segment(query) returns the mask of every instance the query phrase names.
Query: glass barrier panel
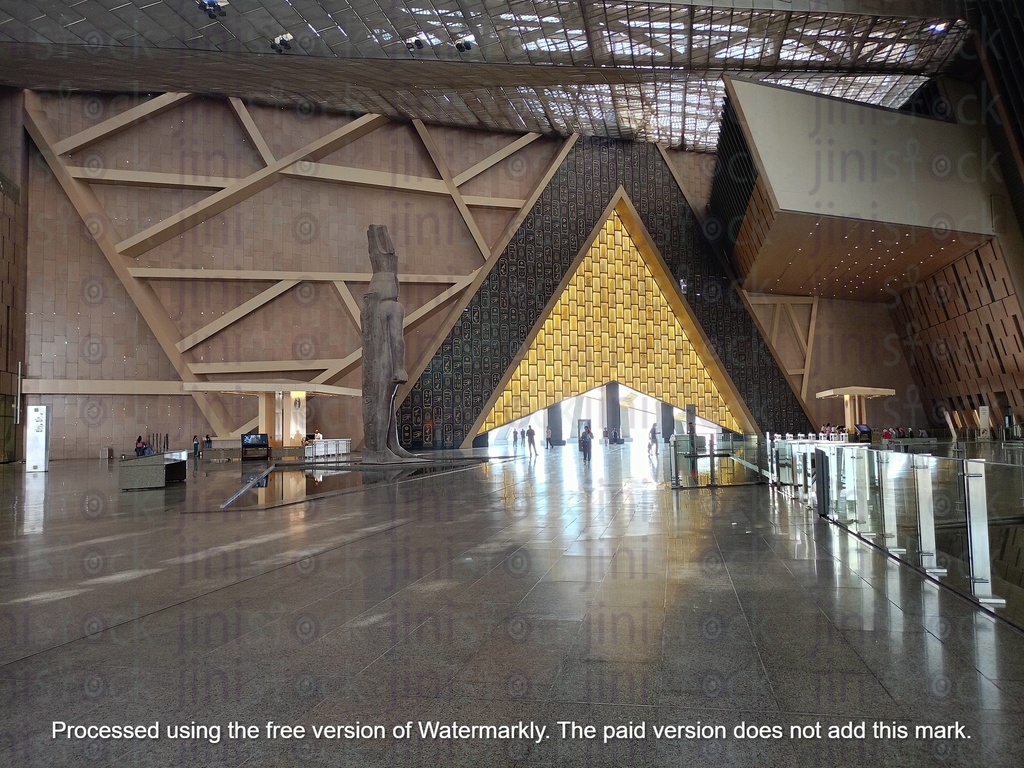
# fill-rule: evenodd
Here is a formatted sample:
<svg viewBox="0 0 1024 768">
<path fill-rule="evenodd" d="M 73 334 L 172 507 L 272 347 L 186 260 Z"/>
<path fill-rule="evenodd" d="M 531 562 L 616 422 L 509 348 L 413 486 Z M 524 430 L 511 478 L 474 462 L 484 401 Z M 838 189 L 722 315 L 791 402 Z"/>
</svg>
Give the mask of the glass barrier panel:
<svg viewBox="0 0 1024 768">
<path fill-rule="evenodd" d="M 766 482 L 769 474 L 768 453 L 765 441 L 757 435 L 735 435 L 697 436 L 694 440 L 686 435 L 677 435 L 672 438 L 671 448 L 672 464 L 672 485 L 676 488 L 692 488 L 750 484 Z"/>
<path fill-rule="evenodd" d="M 992 594 L 1007 601 L 1005 607 L 1000 613 L 1019 626 L 1024 625 L 1024 461 L 1017 463 L 986 463 L 986 485 L 987 519 L 989 539 Z"/>
</svg>

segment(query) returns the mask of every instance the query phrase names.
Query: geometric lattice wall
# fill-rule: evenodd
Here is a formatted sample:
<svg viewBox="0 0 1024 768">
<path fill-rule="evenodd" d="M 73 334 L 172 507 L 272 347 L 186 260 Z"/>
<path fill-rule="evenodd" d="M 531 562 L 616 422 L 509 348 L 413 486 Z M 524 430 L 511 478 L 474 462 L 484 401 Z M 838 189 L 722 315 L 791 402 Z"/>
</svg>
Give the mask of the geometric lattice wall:
<svg viewBox="0 0 1024 768">
<path fill-rule="evenodd" d="M 614 381 L 654 398 L 681 407 L 693 403 L 699 416 L 738 432 L 742 428 L 687 335 L 665 291 L 671 286 L 662 286 L 636 246 L 619 215 L 613 212 L 580 262 L 479 430 L 487 431 L 545 407 Z"/>
<path fill-rule="evenodd" d="M 361 440 L 360 369 L 362 356 L 359 312 L 370 274 L 365 233 L 369 223 L 388 224 L 398 255 L 408 365 L 416 377 L 454 323 L 456 302 L 493 263 L 545 185 L 565 143 L 531 134 L 520 136 L 391 122 L 373 114 L 355 117 L 281 110 L 233 99 L 207 98 L 185 93 L 142 96 L 26 94 L 12 117 L 30 138 L 24 217 L 16 232 L 25 232 L 26 304 L 10 314 L 26 347 L 11 360 L 26 362 L 22 390 L 29 404 L 50 405 L 56 439 L 50 458 L 93 457 L 100 446 L 129 447 L 137 434 L 159 436 L 178 448 L 196 434 L 227 438 L 259 424 L 256 398 L 245 392 L 308 390 L 307 423 L 330 435 Z M 0 138 L 16 133 L 0 126 Z"/>
</svg>

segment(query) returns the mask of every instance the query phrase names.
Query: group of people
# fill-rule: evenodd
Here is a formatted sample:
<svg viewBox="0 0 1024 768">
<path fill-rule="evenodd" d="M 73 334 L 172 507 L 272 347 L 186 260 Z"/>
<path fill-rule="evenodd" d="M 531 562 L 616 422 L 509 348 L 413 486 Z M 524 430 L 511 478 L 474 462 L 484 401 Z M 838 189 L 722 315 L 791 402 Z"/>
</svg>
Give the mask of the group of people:
<svg viewBox="0 0 1024 768">
<path fill-rule="evenodd" d="M 520 443 L 528 449 L 529 455 L 536 456 L 538 453 L 535 443 L 536 433 L 531 424 L 525 429 L 518 430 L 512 429 L 513 443 L 514 450 L 518 450 Z M 545 448 L 548 449 L 552 448 L 552 429 L 546 427 Z"/>
<path fill-rule="evenodd" d="M 141 435 L 136 438 L 135 451 L 136 456 L 143 456 L 152 455 L 154 451 L 151 445 Z M 194 456 L 197 458 L 201 455 L 200 450 L 201 442 L 198 435 L 193 435 L 192 443 Z M 202 442 L 206 449 L 212 446 L 211 436 L 207 434 Z M 167 448 L 167 442 L 165 437 L 165 451 Z"/>
<path fill-rule="evenodd" d="M 920 429 L 915 433 L 914 427 L 901 428 L 903 427 L 885 427 L 881 432 L 882 440 L 901 439 L 919 437 L 927 437 L 927 433 L 925 429 Z M 845 425 L 833 426 L 829 423 L 822 425 L 819 431 L 819 435 L 824 439 L 831 440 L 835 437 L 846 433 L 846 429 Z"/>
<path fill-rule="evenodd" d="M 915 438 L 915 432 L 911 426 L 905 429 L 901 427 L 891 428 L 893 427 L 885 427 L 882 431 L 882 440 L 911 438 Z M 916 433 L 917 437 L 927 437 L 926 431 L 923 428 Z"/>
<path fill-rule="evenodd" d="M 194 457 L 199 458 L 201 454 L 200 447 L 200 440 L 198 435 L 194 435 L 192 440 Z M 203 443 L 204 447 L 208 449 L 212 446 L 212 441 L 210 435 L 206 433 Z"/>
<path fill-rule="evenodd" d="M 526 429 L 512 430 L 513 448 L 515 452 L 521 444 L 528 449 L 530 455 L 537 455 L 537 450 L 535 446 L 535 432 L 529 424 Z M 583 464 L 590 464 L 592 460 L 592 450 L 595 437 L 589 423 L 580 434 L 578 439 L 579 449 L 583 456 Z M 657 431 L 656 424 L 653 424 L 649 433 L 648 454 L 657 456 L 658 452 Z M 549 426 L 546 430 L 545 448 L 553 448 L 552 431 Z"/>
<path fill-rule="evenodd" d="M 832 426 L 830 422 L 820 426 L 819 434 L 823 439 L 830 440 L 846 433 L 846 429 L 845 425 Z"/>
</svg>

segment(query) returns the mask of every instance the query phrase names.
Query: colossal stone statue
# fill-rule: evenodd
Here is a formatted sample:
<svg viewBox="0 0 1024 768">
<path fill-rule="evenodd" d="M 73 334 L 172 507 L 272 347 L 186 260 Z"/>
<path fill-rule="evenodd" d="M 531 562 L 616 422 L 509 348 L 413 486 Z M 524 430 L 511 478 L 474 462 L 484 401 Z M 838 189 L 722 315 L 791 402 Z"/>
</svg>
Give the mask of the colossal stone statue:
<svg viewBox="0 0 1024 768">
<path fill-rule="evenodd" d="M 403 331 L 404 309 L 398 300 L 397 256 L 386 226 L 370 225 L 367 232 L 369 255 L 373 273 L 360 315 L 363 348 L 362 367 L 362 384 L 364 439 L 363 462 L 373 464 L 393 463 L 415 458 L 401 447 L 398 440 L 395 400 L 399 386 L 407 381 L 408 375 L 405 369 L 405 348 Z"/>
</svg>

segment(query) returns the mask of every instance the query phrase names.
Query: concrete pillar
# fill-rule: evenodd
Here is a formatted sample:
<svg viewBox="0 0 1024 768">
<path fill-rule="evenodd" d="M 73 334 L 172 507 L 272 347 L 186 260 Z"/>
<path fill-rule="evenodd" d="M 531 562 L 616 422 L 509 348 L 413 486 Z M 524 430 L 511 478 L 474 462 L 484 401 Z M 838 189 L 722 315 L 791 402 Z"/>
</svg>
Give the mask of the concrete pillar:
<svg viewBox="0 0 1024 768">
<path fill-rule="evenodd" d="M 287 447 L 300 446 L 307 435 L 306 414 L 306 391 L 292 391 L 285 393 L 287 397 L 284 404 L 283 425 L 283 445 Z"/>
<path fill-rule="evenodd" d="M 582 417 L 584 400 L 583 397 L 578 397 L 574 399 L 574 406 L 570 429 L 570 436 L 577 439 L 579 436 L 579 432 L 578 427 L 579 421 Z"/>
<path fill-rule="evenodd" d="M 611 382 L 604 386 L 605 414 L 606 427 L 608 431 L 609 437 L 616 431 L 621 437 L 619 384 L 616 382 Z"/>
<path fill-rule="evenodd" d="M 553 445 L 565 445 L 565 441 L 563 437 L 563 425 L 561 407 L 561 403 L 557 403 L 548 407 L 546 415 L 547 426 L 551 428 Z"/>
<path fill-rule="evenodd" d="M 262 393 L 258 395 L 259 406 L 258 409 L 258 423 L 257 428 L 258 432 L 268 434 L 271 446 L 281 446 L 280 435 L 276 429 L 277 417 L 277 393 Z"/>
<path fill-rule="evenodd" d="M 671 404 L 660 402 L 660 411 L 661 415 L 660 422 L 660 433 L 664 442 L 668 442 L 670 437 L 674 434 L 675 427 L 674 418 L 674 409 Z"/>
</svg>

